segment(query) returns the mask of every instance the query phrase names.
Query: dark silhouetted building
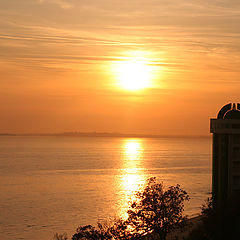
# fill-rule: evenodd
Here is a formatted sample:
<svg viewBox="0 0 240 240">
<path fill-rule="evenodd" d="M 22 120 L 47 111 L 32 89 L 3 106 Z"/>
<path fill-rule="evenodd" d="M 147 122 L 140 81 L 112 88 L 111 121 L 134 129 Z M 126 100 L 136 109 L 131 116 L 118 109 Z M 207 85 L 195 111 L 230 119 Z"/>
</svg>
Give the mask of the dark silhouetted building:
<svg viewBox="0 0 240 240">
<path fill-rule="evenodd" d="M 213 135 L 212 172 L 212 184 L 213 202 L 213 206 L 219 209 L 224 209 L 230 205 L 238 199 L 240 195 L 240 104 L 235 104 L 229 103 L 220 110 L 216 119 L 211 119 L 210 126 L 210 131 Z"/>
</svg>

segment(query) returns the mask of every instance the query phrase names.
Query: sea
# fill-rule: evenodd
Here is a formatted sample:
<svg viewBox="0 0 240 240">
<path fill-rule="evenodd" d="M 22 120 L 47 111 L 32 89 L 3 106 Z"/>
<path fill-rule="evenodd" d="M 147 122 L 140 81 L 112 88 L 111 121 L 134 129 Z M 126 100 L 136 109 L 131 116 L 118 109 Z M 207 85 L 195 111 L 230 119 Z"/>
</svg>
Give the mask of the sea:
<svg viewBox="0 0 240 240">
<path fill-rule="evenodd" d="M 126 217 L 129 205 L 135 198 L 135 193 L 142 190 L 147 179 L 155 176 L 157 181 L 163 184 L 165 189 L 170 186 L 179 184 L 182 189 L 186 190 L 190 197 L 190 201 L 185 204 L 184 214 L 190 217 L 198 215 L 201 211 L 201 207 L 211 192 L 211 137 L 172 137 L 150 138 L 89 137 L 53 136 L 0 136 L 0 240 L 52 240 L 55 233 L 67 233 L 70 240 L 78 226 L 89 224 L 95 225 L 99 221 L 111 221 L 115 218 Z"/>
</svg>

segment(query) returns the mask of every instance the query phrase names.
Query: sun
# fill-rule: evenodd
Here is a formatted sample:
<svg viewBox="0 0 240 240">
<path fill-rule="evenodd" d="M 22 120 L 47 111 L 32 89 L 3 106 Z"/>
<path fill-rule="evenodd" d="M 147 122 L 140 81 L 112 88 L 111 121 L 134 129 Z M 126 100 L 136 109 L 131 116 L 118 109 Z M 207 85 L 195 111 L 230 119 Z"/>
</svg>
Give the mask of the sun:
<svg viewBox="0 0 240 240">
<path fill-rule="evenodd" d="M 118 63 L 117 68 L 117 76 L 120 87 L 124 89 L 134 91 L 144 89 L 150 87 L 150 82 L 152 77 L 151 74 L 151 68 L 145 61 L 139 60 L 131 60 L 127 61 L 122 61 Z"/>
</svg>

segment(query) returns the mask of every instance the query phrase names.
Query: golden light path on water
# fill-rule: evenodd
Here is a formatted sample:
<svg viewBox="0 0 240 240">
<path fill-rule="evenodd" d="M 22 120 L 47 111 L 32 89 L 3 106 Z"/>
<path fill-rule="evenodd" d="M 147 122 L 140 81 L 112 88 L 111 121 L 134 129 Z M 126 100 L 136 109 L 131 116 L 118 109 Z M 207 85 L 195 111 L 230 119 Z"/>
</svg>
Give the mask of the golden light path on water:
<svg viewBox="0 0 240 240">
<path fill-rule="evenodd" d="M 120 203 L 121 207 L 120 209 L 119 216 L 126 218 L 127 214 L 126 211 L 130 201 L 134 200 L 134 195 L 139 189 L 140 191 L 141 186 L 144 182 L 144 169 L 142 168 L 143 154 L 143 144 L 141 139 L 124 139 L 123 142 L 122 146 L 123 156 L 123 165 L 121 179 L 120 187 L 120 191 L 124 193 L 124 196 Z"/>
</svg>

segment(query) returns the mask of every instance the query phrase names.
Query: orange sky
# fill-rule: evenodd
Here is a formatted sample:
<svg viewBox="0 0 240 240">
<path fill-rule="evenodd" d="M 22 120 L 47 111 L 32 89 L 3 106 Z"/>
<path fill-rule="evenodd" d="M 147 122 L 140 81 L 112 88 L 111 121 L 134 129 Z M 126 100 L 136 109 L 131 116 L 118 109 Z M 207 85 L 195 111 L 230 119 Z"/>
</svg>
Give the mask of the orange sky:
<svg viewBox="0 0 240 240">
<path fill-rule="evenodd" d="M 205 1 L 189 0 L 174 1 L 170 0 L 80 0 L 1 0 L 0 7 L 0 132 L 34 133 L 73 131 L 87 131 L 161 134 L 205 135 L 209 133 L 209 117 L 215 117 L 221 106 L 227 103 L 240 101 L 240 2 L 235 0 L 224 1 L 220 0 Z M 141 90 L 128 90 L 118 86 L 118 74 L 113 66 L 126 60 L 131 61 L 136 55 L 144 59 L 146 65 L 153 69 L 151 80 L 152 84 Z"/>
</svg>

